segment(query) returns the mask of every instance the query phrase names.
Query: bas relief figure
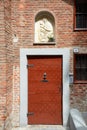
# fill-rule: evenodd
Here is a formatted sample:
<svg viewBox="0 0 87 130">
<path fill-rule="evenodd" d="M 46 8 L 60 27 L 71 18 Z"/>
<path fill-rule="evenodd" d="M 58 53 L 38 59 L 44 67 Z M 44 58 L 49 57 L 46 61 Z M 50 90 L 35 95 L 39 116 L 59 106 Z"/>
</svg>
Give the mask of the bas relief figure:
<svg viewBox="0 0 87 130">
<path fill-rule="evenodd" d="M 53 28 L 52 23 L 46 18 L 44 18 L 40 20 L 35 23 L 35 42 L 40 43 L 46 42 L 50 42 L 51 41 L 49 40 L 54 38 Z"/>
</svg>

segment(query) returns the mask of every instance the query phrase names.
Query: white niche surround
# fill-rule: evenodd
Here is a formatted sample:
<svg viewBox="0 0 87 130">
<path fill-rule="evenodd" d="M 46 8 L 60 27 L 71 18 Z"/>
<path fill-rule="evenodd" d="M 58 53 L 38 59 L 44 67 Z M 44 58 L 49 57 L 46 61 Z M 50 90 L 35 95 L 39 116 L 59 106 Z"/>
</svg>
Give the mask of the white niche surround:
<svg viewBox="0 0 87 130">
<path fill-rule="evenodd" d="M 62 101 L 63 105 L 62 103 L 63 109 L 62 111 L 63 115 L 63 126 L 66 126 L 68 121 L 69 111 L 69 103 L 70 105 L 69 97 L 70 93 L 69 92 L 69 62 L 70 54 L 70 50 L 66 48 L 31 48 L 29 49 L 20 49 L 20 126 L 24 126 L 28 125 L 27 117 L 28 109 L 28 80 L 27 82 L 28 78 L 28 74 L 26 64 L 27 66 L 27 56 L 32 55 L 62 55 L 63 59 L 63 79 L 62 77 L 63 81 L 62 80 L 63 84 L 63 88 L 62 86 L 63 90 L 62 90 L 63 92 L 63 96 L 62 100 L 64 101 Z"/>
</svg>

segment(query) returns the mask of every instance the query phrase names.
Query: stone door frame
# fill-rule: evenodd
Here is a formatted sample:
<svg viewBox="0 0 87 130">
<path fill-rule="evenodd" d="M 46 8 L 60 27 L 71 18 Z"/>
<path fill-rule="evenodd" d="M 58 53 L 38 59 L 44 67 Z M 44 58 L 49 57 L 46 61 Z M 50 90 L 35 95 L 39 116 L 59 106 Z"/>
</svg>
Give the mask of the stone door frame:
<svg viewBox="0 0 87 130">
<path fill-rule="evenodd" d="M 62 100 L 63 100 L 62 102 L 63 110 L 62 114 L 63 112 L 63 125 L 66 126 L 68 121 L 69 111 L 69 101 L 70 103 L 69 98 L 69 62 L 70 54 L 70 50 L 66 48 L 34 48 L 26 49 L 22 48 L 24 49 L 20 49 L 20 126 L 24 126 L 28 125 L 27 117 L 28 107 L 28 80 L 27 82 L 28 78 L 27 63 L 27 56 L 32 55 L 62 55 L 63 59 L 63 72 L 62 70 L 63 74 L 63 95 Z"/>
</svg>

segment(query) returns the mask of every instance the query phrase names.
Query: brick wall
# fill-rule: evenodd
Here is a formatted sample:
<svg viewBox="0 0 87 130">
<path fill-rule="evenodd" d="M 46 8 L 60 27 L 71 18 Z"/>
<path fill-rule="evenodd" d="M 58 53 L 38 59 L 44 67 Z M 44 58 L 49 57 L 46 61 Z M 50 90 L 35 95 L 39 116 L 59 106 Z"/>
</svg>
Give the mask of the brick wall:
<svg viewBox="0 0 87 130">
<path fill-rule="evenodd" d="M 6 114 L 5 125 L 5 129 L 9 128 L 9 130 L 12 126 L 12 122 L 11 124 L 12 120 L 12 115 L 13 99 L 13 50 L 12 37 L 11 22 L 11 1 L 9 0 L 4 0 L 4 22 L 5 32 L 5 36 L 6 52 Z"/>
<path fill-rule="evenodd" d="M 74 84 L 70 86 L 70 107 L 72 108 L 73 107 L 78 109 L 83 112 L 85 111 L 86 113 L 87 109 L 87 84 L 83 83 L 81 84 L 77 83 L 79 84 Z M 73 73 L 73 55 L 74 57 L 73 52 L 73 48 L 78 47 L 79 51 L 79 53 L 85 53 L 86 55 L 87 51 L 87 47 L 84 45 L 85 46 L 81 45 L 77 45 L 79 46 L 73 46 L 71 50 L 71 57 L 70 64 L 71 62 L 70 67 L 70 72 Z"/>
<path fill-rule="evenodd" d="M 12 109 L 12 95 L 11 94 L 12 90 L 13 76 L 13 49 L 12 40 L 11 35 L 12 37 L 11 32 L 11 5 L 10 0 L 5 0 L 4 4 L 5 8 L 4 11 L 5 9 L 4 13 L 5 11 L 5 18 L 4 16 L 5 20 L 5 35 L 6 49 L 6 60 L 7 65 L 6 68 L 7 66 L 6 71 L 7 76 L 6 74 L 7 80 L 7 96 L 6 94 L 7 98 L 7 103 L 6 101 L 7 109 L 7 115 L 9 115 L 11 113 Z"/>
<path fill-rule="evenodd" d="M 81 31 L 74 31 L 73 28 L 73 13 L 74 15 L 73 8 L 73 4 L 74 6 L 73 0 L 53 0 L 55 1 L 47 0 L 48 1 L 42 0 L 34 1 L 36 0 L 23 0 L 19 1 L 15 0 L 12 0 L 12 33 L 17 35 L 19 39 L 18 44 L 17 42 L 15 46 L 14 44 L 14 54 L 15 52 L 14 59 L 15 59 L 14 62 L 16 63 L 17 71 L 19 68 L 19 52 L 20 48 L 29 48 L 46 47 L 55 47 L 53 48 L 66 47 L 71 48 L 71 52 L 70 67 L 70 71 L 72 74 L 73 70 L 73 48 L 77 47 L 81 48 L 80 52 L 84 53 L 85 52 L 84 49 L 86 48 L 87 36 L 87 32 Z M 40 45 L 33 45 L 34 41 L 34 29 L 35 17 L 38 12 L 43 11 L 43 10 L 48 11 L 53 14 L 53 15 L 55 19 L 55 27 L 56 45 L 49 45 L 51 46 L 45 45 L 46 46 Z M 87 110 L 86 95 L 86 90 L 87 86 L 85 83 L 84 87 L 85 86 L 84 89 L 82 83 L 81 85 L 77 84 L 78 85 L 73 85 L 73 87 L 69 89 L 71 89 L 71 97 L 70 95 L 71 101 L 71 107 L 76 107 L 80 110 L 82 111 Z M 83 96 L 81 93 L 83 89 L 85 90 L 84 95 L 84 99 L 86 100 L 83 100 Z M 19 108 L 19 102 L 18 102 L 16 104 Z M 81 91 L 79 91 L 79 90 L 79 85 L 81 89 Z M 17 114 L 18 112 L 16 109 L 15 113 Z M 19 75 L 17 72 L 17 77 L 19 77 Z M 78 93 L 76 95 L 76 90 L 75 92 L 76 89 Z M 17 95 L 19 95 L 18 91 L 17 90 Z M 83 105 L 84 103 L 85 101 L 85 105 Z M 19 81 L 18 83 L 15 84 L 19 84 Z M 13 81 L 16 82 L 16 81 L 17 80 Z M 19 96 L 18 96 L 18 100 L 19 98 Z M 79 99 L 80 101 L 80 102 L 78 101 Z M 83 46 L 83 50 L 82 48 Z M 76 101 L 75 99 L 76 97 Z M 75 87 L 75 90 L 74 89 Z"/>
<path fill-rule="evenodd" d="M 1 23 L 0 32 L 0 73 L 1 71 L 0 78 L 0 98 L 3 100 L 0 100 L 0 125 L 1 125 L 5 118 L 6 115 L 7 117 L 7 121 L 11 120 L 11 125 L 14 126 L 18 126 L 19 124 L 19 117 L 20 97 L 20 63 L 19 65 L 20 59 L 20 48 L 41 48 L 46 47 L 55 48 L 66 47 L 71 49 L 70 66 L 70 71 L 72 74 L 73 70 L 73 48 L 78 47 L 80 48 L 80 52 L 83 53 L 87 52 L 87 32 L 85 31 L 74 31 L 73 28 L 73 13 L 74 15 L 73 6 L 74 5 L 73 0 L 36 0 L 7 0 L 3 1 L 4 0 L 0 1 L 0 25 Z M 42 11 L 44 10 L 50 12 L 54 16 L 55 20 L 55 32 L 56 44 L 54 45 L 33 45 L 34 41 L 34 29 L 35 17 L 38 12 Z M 70 100 L 71 102 L 71 107 L 75 107 L 82 111 L 86 111 L 87 109 L 87 101 L 86 103 L 87 97 L 87 85 L 85 84 L 74 84 L 71 88 L 70 86 L 71 92 Z M 18 38 L 18 42 L 16 44 L 12 41 L 15 34 Z M 6 77 L 7 79 L 7 90 L 6 87 Z M 6 94 L 6 89 L 7 91 L 7 97 Z M 6 105 L 8 107 L 5 107 L 5 103 Z M 7 78 L 6 76 L 7 73 Z"/>
<path fill-rule="evenodd" d="M 70 102 L 71 100 L 71 109 L 73 107 L 78 109 L 83 112 L 87 112 L 87 84 L 74 84 L 71 88 L 71 93 L 70 98 L 71 98 Z"/>
<path fill-rule="evenodd" d="M 73 48 L 78 47 L 80 48 L 80 51 L 78 52 L 85 53 L 87 48 L 86 44 L 87 40 L 87 32 L 85 31 L 74 31 L 73 28 L 73 24 L 74 4 L 73 0 L 53 0 L 55 1 L 47 0 L 48 1 L 42 0 L 34 1 L 36 0 L 22 0 L 20 1 L 12 0 L 12 29 L 13 35 L 15 32 L 19 39 L 18 43 L 15 45 L 14 46 L 14 54 L 15 52 L 14 59 L 15 59 L 14 62 L 16 62 L 18 66 L 19 64 L 19 50 L 21 47 L 24 48 L 30 48 L 35 47 L 33 48 L 42 47 L 55 47 L 53 48 L 66 47 L 71 48 L 71 52 L 70 67 L 70 72 L 73 73 Z M 33 45 L 34 41 L 34 29 L 35 17 L 38 12 L 43 11 L 43 10 L 48 11 L 53 14 L 53 15 L 55 19 L 55 27 L 56 45 L 51 46 L 45 45 L 46 46 L 40 45 Z M 71 107 L 78 107 L 82 111 L 87 110 L 86 105 L 87 107 L 87 104 L 83 106 L 84 102 L 86 103 L 86 89 L 87 85 L 80 84 L 80 86 L 83 90 L 83 86 L 84 86 L 85 92 L 84 97 L 85 101 L 83 101 L 83 97 L 82 99 L 79 103 L 78 100 L 80 94 L 81 97 L 81 91 L 79 91 L 79 84 L 75 85 L 74 83 L 73 88 L 76 86 L 78 93 L 79 94 L 75 96 L 75 92 L 74 89 L 71 88 Z M 77 100 L 73 100 L 75 99 L 76 96 L 77 98 Z"/>
<path fill-rule="evenodd" d="M 6 112 L 6 47 L 5 38 L 5 34 L 4 19 L 4 2 L 2 1 L 0 1 L 0 127 L 2 127 L 4 123 Z"/>
</svg>

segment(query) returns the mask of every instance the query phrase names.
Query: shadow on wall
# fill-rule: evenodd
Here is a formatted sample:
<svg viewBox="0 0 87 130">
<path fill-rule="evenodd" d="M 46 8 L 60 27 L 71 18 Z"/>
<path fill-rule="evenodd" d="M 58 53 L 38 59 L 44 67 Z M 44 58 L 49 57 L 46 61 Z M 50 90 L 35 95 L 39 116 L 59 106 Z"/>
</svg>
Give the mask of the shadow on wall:
<svg viewBox="0 0 87 130">
<path fill-rule="evenodd" d="M 61 0 L 67 3 L 68 4 L 73 6 L 74 4 L 74 0 Z"/>
</svg>

